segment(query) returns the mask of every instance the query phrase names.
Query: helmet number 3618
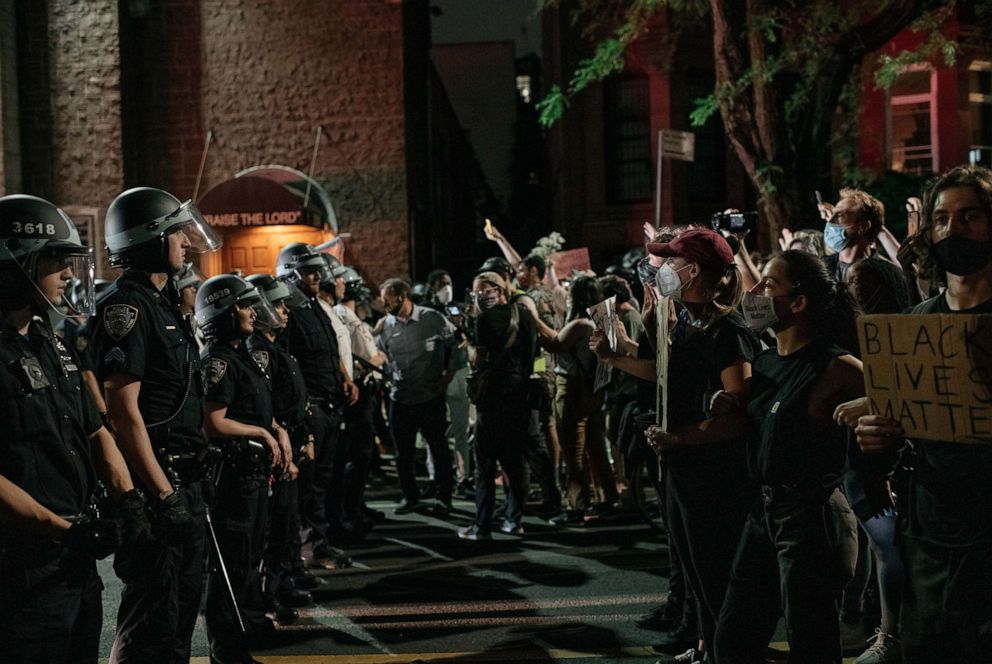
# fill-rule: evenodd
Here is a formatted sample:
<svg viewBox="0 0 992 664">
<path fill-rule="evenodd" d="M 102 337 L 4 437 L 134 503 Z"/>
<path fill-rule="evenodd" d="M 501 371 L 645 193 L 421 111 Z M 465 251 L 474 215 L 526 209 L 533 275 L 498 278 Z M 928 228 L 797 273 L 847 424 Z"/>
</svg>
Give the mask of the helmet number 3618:
<svg viewBox="0 0 992 664">
<path fill-rule="evenodd" d="M 23 223 L 15 220 L 12 224 L 12 232 L 16 234 L 37 235 L 45 235 L 52 236 L 56 235 L 56 228 L 54 224 L 48 223 L 35 223 L 31 222 Z"/>
</svg>

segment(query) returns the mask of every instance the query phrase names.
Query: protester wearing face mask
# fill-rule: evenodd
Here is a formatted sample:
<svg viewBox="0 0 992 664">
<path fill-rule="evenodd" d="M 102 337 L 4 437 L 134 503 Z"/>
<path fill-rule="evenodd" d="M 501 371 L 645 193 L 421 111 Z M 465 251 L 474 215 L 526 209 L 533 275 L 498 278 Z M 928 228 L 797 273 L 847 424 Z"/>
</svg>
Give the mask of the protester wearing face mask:
<svg viewBox="0 0 992 664">
<path fill-rule="evenodd" d="M 823 234 L 825 244 L 834 253 L 825 257 L 824 261 L 836 281 L 843 281 L 851 266 L 869 256 L 875 255 L 875 243 L 879 242 L 892 261 L 896 261 L 899 243 L 884 225 L 885 208 L 879 200 L 860 190 L 844 188 L 840 192 L 840 199 L 835 206 L 825 203 L 819 203 L 818 208 L 825 223 Z"/>
<path fill-rule="evenodd" d="M 906 569 L 900 624 L 904 662 L 987 662 L 992 640 L 992 496 L 988 480 L 992 473 L 992 445 L 955 443 L 906 438 L 898 422 L 867 413 L 858 420 L 858 443 L 864 452 L 883 456 L 901 450 L 900 465 L 905 482 L 897 486 L 901 531 L 900 546 Z M 992 172 L 981 167 L 965 166 L 956 168 L 936 180 L 925 195 L 922 220 L 919 232 L 931 277 L 947 287 L 945 291 L 913 308 L 912 314 L 992 314 Z"/>
<path fill-rule="evenodd" d="M 667 412 L 668 432 L 653 426 L 647 430 L 647 442 L 664 458 L 667 521 L 678 556 L 683 562 L 689 585 L 696 599 L 701 631 L 701 644 L 680 656 L 685 661 L 701 661 L 705 650 L 711 649 L 718 616 L 728 584 L 731 563 L 745 519 L 747 502 L 745 444 L 738 422 L 709 415 L 710 398 L 721 389 L 746 404 L 752 358 L 760 351 L 760 342 L 735 310 L 741 298 L 741 281 L 732 250 L 724 237 L 709 229 L 689 229 L 667 243 L 648 243 L 648 252 L 665 260 L 656 273 L 655 293 L 674 299 L 677 316 L 671 331 Z M 622 369 L 631 362 L 621 362 L 614 365 Z M 667 312 L 657 312 L 669 320 Z"/>
<path fill-rule="evenodd" d="M 523 534 L 522 518 L 527 489 L 526 456 L 528 444 L 528 427 L 530 416 L 527 385 L 532 369 L 536 348 L 536 324 L 523 305 L 508 302 L 507 285 L 501 276 L 493 272 L 482 272 L 473 281 L 473 292 L 480 310 L 476 325 L 471 362 L 474 370 L 486 374 L 485 387 L 475 397 L 477 411 L 475 449 L 478 471 L 476 490 L 476 517 L 474 523 L 457 531 L 460 538 L 472 540 L 489 539 L 495 504 L 495 479 L 498 465 L 504 473 L 506 493 L 505 516 L 500 528 L 502 532 L 515 535 Z"/>
<path fill-rule="evenodd" d="M 741 425 L 748 433 L 748 466 L 752 482 L 760 487 L 760 498 L 752 503 L 733 565 L 730 582 L 718 622 L 714 643 L 717 662 L 724 664 L 761 662 L 765 659 L 766 648 L 784 612 L 792 662 L 840 662 L 842 657 L 838 619 L 838 597 L 853 574 L 854 561 L 850 555 L 856 536 L 854 517 L 839 487 L 845 466 L 847 430 L 833 419 L 836 405 L 865 395 L 861 364 L 848 350 L 856 346 L 856 306 L 845 285 L 836 283 L 821 260 L 805 252 L 787 251 L 766 265 L 762 280 L 748 299 L 755 310 L 766 315 L 747 319 L 752 326 L 772 325 L 778 345 L 755 356 L 746 420 Z"/>
<path fill-rule="evenodd" d="M 591 277 L 579 277 L 571 286 L 571 303 L 565 326 L 556 334 L 541 327 L 542 346 L 556 355 L 556 383 L 555 406 L 556 424 L 566 468 L 565 484 L 567 509 L 559 515 L 548 520 L 554 524 L 578 524 L 585 521 L 585 511 L 593 509 L 593 487 L 589 477 L 591 470 L 603 492 L 602 510 L 609 511 L 618 498 L 616 483 L 607 453 L 605 437 L 605 425 L 602 408 L 604 394 L 593 390 L 597 360 L 587 343 L 595 327 L 586 309 L 600 302 L 603 298 L 596 280 Z"/>
</svg>

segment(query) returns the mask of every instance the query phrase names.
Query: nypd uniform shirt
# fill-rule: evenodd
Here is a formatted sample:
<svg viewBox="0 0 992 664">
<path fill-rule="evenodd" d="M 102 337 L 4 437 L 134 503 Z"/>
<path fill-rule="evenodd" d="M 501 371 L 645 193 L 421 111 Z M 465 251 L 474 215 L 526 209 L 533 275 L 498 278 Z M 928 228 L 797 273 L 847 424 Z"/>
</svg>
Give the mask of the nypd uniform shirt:
<svg viewBox="0 0 992 664">
<path fill-rule="evenodd" d="M 153 286 L 146 273 L 128 269 L 115 283 L 112 290 L 101 299 L 90 342 L 98 376 L 101 381 L 114 374 L 133 376 L 141 381 L 138 405 L 146 426 L 152 429 L 160 426 L 167 429 L 169 442 L 202 440 L 203 409 L 201 365 L 196 343 L 190 328 L 176 303 Z"/>
<path fill-rule="evenodd" d="M 236 348 L 225 342 L 212 342 L 205 348 L 203 355 L 206 384 L 206 401 L 227 405 L 226 417 L 241 423 L 270 429 L 273 418 L 271 389 L 266 375 L 249 353 L 244 342 Z"/>
<path fill-rule="evenodd" d="M 41 504 L 59 516 L 78 515 L 87 504 L 95 484 L 89 453 L 89 437 L 103 426 L 89 392 L 81 381 L 77 355 L 38 318 L 30 326 L 28 334 L 23 336 L 7 325 L 0 330 L 0 419 L 3 423 L 3 433 L 0 437 L 0 474 L 19 486 Z"/>
<path fill-rule="evenodd" d="M 337 337 L 329 319 L 315 299 L 311 298 L 307 303 L 291 311 L 287 327 L 284 333 L 288 341 L 289 350 L 299 362 L 304 378 L 310 396 L 339 403 L 343 401 L 342 382 Z"/>
<path fill-rule="evenodd" d="M 248 349 L 252 358 L 261 369 L 268 375 L 272 389 L 272 406 L 276 421 L 282 426 L 291 429 L 304 424 L 307 414 L 307 390 L 302 371 L 297 361 L 278 340 L 273 343 L 257 332 L 248 341 Z"/>
</svg>

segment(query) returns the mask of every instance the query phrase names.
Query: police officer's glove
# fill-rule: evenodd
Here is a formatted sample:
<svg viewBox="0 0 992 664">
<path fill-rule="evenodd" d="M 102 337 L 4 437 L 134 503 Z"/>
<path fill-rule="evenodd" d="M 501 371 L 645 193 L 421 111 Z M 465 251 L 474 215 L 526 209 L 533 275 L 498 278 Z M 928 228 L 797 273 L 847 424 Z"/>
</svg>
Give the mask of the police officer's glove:
<svg viewBox="0 0 992 664">
<path fill-rule="evenodd" d="M 69 528 L 64 537 L 63 544 L 67 549 L 84 557 L 95 559 L 102 559 L 115 552 L 121 543 L 120 531 L 117 523 L 113 520 L 97 519 L 91 521 L 76 523 Z"/>
<path fill-rule="evenodd" d="M 123 543 L 139 545 L 152 539 L 152 529 L 147 515 L 145 502 L 139 493 L 135 490 L 131 490 L 120 497 L 116 505 L 118 519 L 121 529 Z"/>
<path fill-rule="evenodd" d="M 192 518 L 178 492 L 174 491 L 164 498 L 151 501 L 151 506 L 156 518 L 156 527 L 162 530 L 165 537 L 175 536 L 180 537 L 192 527 Z"/>
</svg>

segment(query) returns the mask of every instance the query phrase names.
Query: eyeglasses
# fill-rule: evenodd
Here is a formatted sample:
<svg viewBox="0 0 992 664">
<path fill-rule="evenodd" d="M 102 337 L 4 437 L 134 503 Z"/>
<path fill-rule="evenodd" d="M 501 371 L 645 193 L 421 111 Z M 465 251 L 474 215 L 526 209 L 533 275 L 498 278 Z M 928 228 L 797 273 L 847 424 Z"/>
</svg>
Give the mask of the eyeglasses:
<svg viewBox="0 0 992 664">
<path fill-rule="evenodd" d="M 496 287 L 489 287 L 481 290 L 473 291 L 473 294 L 477 296 L 487 296 L 496 295 L 499 293 L 499 289 Z"/>
</svg>

